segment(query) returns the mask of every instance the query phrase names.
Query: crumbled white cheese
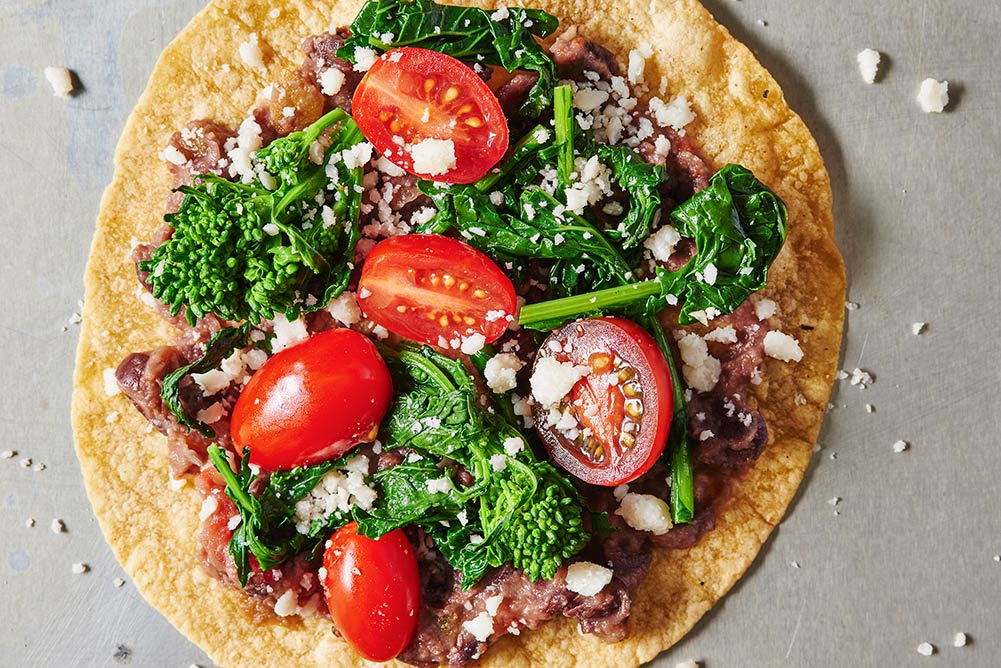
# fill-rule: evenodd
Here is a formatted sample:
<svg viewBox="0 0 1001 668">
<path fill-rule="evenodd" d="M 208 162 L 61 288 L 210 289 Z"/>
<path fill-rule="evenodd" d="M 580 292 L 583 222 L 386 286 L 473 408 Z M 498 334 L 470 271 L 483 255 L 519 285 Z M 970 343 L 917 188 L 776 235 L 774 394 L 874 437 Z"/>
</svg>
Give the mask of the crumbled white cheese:
<svg viewBox="0 0 1001 668">
<path fill-rule="evenodd" d="M 429 138 L 409 147 L 409 151 L 413 161 L 413 168 L 415 172 L 434 176 L 445 173 L 456 166 L 455 146 L 453 140 L 449 139 L 445 140 Z"/>
<path fill-rule="evenodd" d="M 440 478 L 427 480 L 426 485 L 428 492 L 433 494 L 440 493 L 446 494 L 452 490 L 451 482 L 447 475 Z"/>
<path fill-rule="evenodd" d="M 683 662 L 677 664 L 675 668 L 700 668 L 698 663 L 695 661 L 690 659 Z"/>
<path fill-rule="evenodd" d="M 344 72 L 336 67 L 329 67 L 319 75 L 318 80 L 321 86 L 321 92 L 327 96 L 333 96 L 340 92 L 346 78 Z"/>
<path fill-rule="evenodd" d="M 244 63 L 251 67 L 260 68 L 264 67 L 263 53 L 259 45 L 259 40 L 256 32 L 250 34 L 248 40 L 239 45 L 239 54 Z"/>
<path fill-rule="evenodd" d="M 501 7 L 497 9 L 497 10 L 490 14 L 490 19 L 494 21 L 503 21 L 510 17 L 510 13 L 507 7 Z"/>
<path fill-rule="evenodd" d="M 912 324 L 911 329 L 913 335 L 917 336 L 921 334 L 926 330 L 927 324 L 922 322 L 916 322 Z"/>
<path fill-rule="evenodd" d="M 860 72 L 864 81 L 869 84 L 873 84 L 876 79 L 881 56 L 879 52 L 870 48 L 866 48 L 857 55 L 857 61 Z"/>
<path fill-rule="evenodd" d="M 674 98 L 671 102 L 666 104 L 658 97 L 651 98 L 649 107 L 658 125 L 662 127 L 669 126 L 680 131 L 696 117 L 690 106 L 686 96 L 682 94 Z"/>
<path fill-rule="evenodd" d="M 870 373 L 857 367 L 851 371 L 850 385 L 856 385 L 860 387 L 860 389 L 864 389 L 873 383 L 874 379 Z"/>
<path fill-rule="evenodd" d="M 253 153 L 263 146 L 262 129 L 253 117 L 249 117 L 242 122 L 239 128 L 236 140 L 231 140 L 226 144 L 227 150 L 227 156 L 230 162 L 228 172 L 230 176 L 240 176 L 243 183 L 251 183 L 257 175 L 252 159 Z"/>
<path fill-rule="evenodd" d="M 310 492 L 296 503 L 294 520 L 297 532 L 304 534 L 308 533 L 314 520 L 325 518 L 337 511 L 346 513 L 356 506 L 364 510 L 370 509 L 378 496 L 377 492 L 364 482 L 370 463 L 365 455 L 357 455 L 346 462 L 342 470 L 330 471 L 323 476 Z"/>
<path fill-rule="evenodd" d="M 277 313 L 273 321 L 273 332 L 275 336 L 271 343 L 272 347 L 272 353 L 277 353 L 307 340 L 309 337 L 304 318 L 300 318 L 294 321 L 290 322 L 284 314 Z"/>
<path fill-rule="evenodd" d="M 212 424 L 219 421 L 226 413 L 226 407 L 220 402 L 215 402 L 207 407 L 198 411 L 196 415 L 197 420 L 208 424 Z"/>
<path fill-rule="evenodd" d="M 949 102 L 948 89 L 948 81 L 939 82 L 931 78 L 926 78 L 921 84 L 917 98 L 922 110 L 926 113 L 942 113 Z"/>
<path fill-rule="evenodd" d="M 655 260 L 662 262 L 667 262 L 673 254 L 677 244 L 681 240 L 681 236 L 673 226 L 665 224 L 658 231 L 647 238 L 644 242 L 644 247 L 648 250 Z"/>
<path fill-rule="evenodd" d="M 50 525 L 50 528 L 52 532 L 57 534 L 61 533 L 65 533 L 66 529 L 65 525 L 63 521 L 59 519 L 53 519 Z"/>
<path fill-rule="evenodd" d="M 473 355 L 482 350 L 486 342 L 485 336 L 480 333 L 474 333 L 463 338 L 460 349 L 462 353 L 469 355 Z"/>
<path fill-rule="evenodd" d="M 704 336 L 704 340 L 708 342 L 729 343 L 737 343 L 737 336 L 735 328 L 731 325 L 724 326 L 711 331 Z"/>
<path fill-rule="evenodd" d="M 678 342 L 679 351 L 682 359 L 684 379 L 689 387 L 700 392 L 706 392 L 712 389 L 719 379 L 721 371 L 721 364 L 719 360 L 709 354 L 705 340 L 696 334 L 687 332 Z"/>
<path fill-rule="evenodd" d="M 803 357 L 803 352 L 795 338 L 779 331 L 770 331 L 765 335 L 764 342 L 764 352 L 771 357 L 786 362 L 799 362 Z"/>
<path fill-rule="evenodd" d="M 178 166 L 186 163 L 187 159 L 181 151 L 172 145 L 168 145 L 163 150 L 158 157 L 165 161 Z M 143 294 L 148 294 L 147 292 L 143 291 Z"/>
<path fill-rule="evenodd" d="M 966 646 L 968 639 L 966 633 L 962 632 L 957 632 L 954 636 L 953 643 L 954 647 L 962 647 Z"/>
<path fill-rule="evenodd" d="M 503 600 L 503 595 L 497 593 L 497 595 L 487 598 L 484 602 L 486 612 L 492 617 L 496 615 Z"/>
<path fill-rule="evenodd" d="M 584 596 L 593 596 L 600 592 L 612 579 L 613 573 L 612 569 L 587 561 L 570 564 L 567 570 L 566 583 L 569 590 Z"/>
<path fill-rule="evenodd" d="M 299 612 L 299 607 L 297 597 L 293 590 L 289 589 L 277 599 L 274 606 L 274 610 L 277 615 L 281 617 L 286 617 L 294 615 Z"/>
<path fill-rule="evenodd" d="M 73 563 L 71 566 L 71 570 L 73 574 L 82 574 L 87 573 L 90 569 L 89 565 L 82 563 Z"/>
<path fill-rule="evenodd" d="M 917 647 L 917 652 L 923 656 L 931 656 L 935 651 L 935 647 L 931 644 L 927 642 L 921 642 Z"/>
<path fill-rule="evenodd" d="M 208 495 L 203 501 L 201 509 L 198 516 L 200 521 L 204 521 L 214 514 L 218 508 L 218 500 L 215 495 Z"/>
<path fill-rule="evenodd" d="M 121 393 L 121 390 L 117 382 L 114 368 L 108 368 L 103 371 L 103 382 L 105 394 L 109 396 L 114 396 Z"/>
<path fill-rule="evenodd" d="M 909 443 L 903 440 L 898 440 L 892 445 L 894 453 L 902 453 L 909 448 Z"/>
<path fill-rule="evenodd" d="M 773 316 L 777 310 L 777 306 L 776 302 L 770 299 L 760 299 L 755 304 L 755 314 L 759 320 L 765 320 Z"/>
<path fill-rule="evenodd" d="M 702 281 L 710 286 L 714 285 L 718 276 L 718 270 L 714 263 L 709 262 L 702 273 Z"/>
<path fill-rule="evenodd" d="M 537 358 L 530 381 L 532 395 L 537 402 L 546 408 L 558 404 L 571 390 L 578 381 L 589 373 L 589 367 L 581 365 L 575 365 L 571 362 L 560 362 L 552 356 Z"/>
<path fill-rule="evenodd" d="M 627 78 L 631 84 L 643 83 L 644 79 L 646 60 L 652 53 L 649 45 L 645 45 L 642 49 L 632 49 L 628 54 Z"/>
<path fill-rule="evenodd" d="M 484 376 L 487 384 L 491 391 L 500 394 L 513 390 L 517 384 L 516 374 L 524 367 L 525 363 L 516 355 L 512 353 L 499 353 L 490 358 L 484 368 Z"/>
<path fill-rule="evenodd" d="M 227 524 L 227 529 L 230 531 L 234 531 L 242 522 L 242 516 L 238 514 L 231 516 Z"/>
<path fill-rule="evenodd" d="M 369 47 L 356 47 L 353 55 L 355 60 L 353 67 L 353 71 L 364 72 L 369 70 L 375 63 L 379 56 L 375 50 Z"/>
<path fill-rule="evenodd" d="M 332 317 L 343 325 L 349 327 L 356 324 L 361 321 L 363 314 L 357 302 L 357 296 L 355 292 L 345 291 L 331 301 L 326 308 L 328 312 Z"/>
<path fill-rule="evenodd" d="M 68 97 L 73 92 L 74 88 L 71 72 L 67 69 L 62 67 L 50 67 L 44 68 L 44 75 L 53 90 L 53 94 L 58 97 Z"/>
<path fill-rule="evenodd" d="M 463 622 L 462 627 L 471 634 L 480 642 L 486 642 L 494 632 L 493 618 L 488 612 L 484 611 L 471 620 Z"/>
<path fill-rule="evenodd" d="M 514 457 L 519 452 L 523 450 L 525 446 L 523 439 L 516 437 L 507 437 L 503 443 L 503 447 L 508 456 Z"/>
<path fill-rule="evenodd" d="M 647 494 L 627 493 L 623 497 L 615 514 L 621 516 L 629 526 L 637 530 L 650 532 L 656 535 L 663 535 L 673 527 L 670 517 L 670 508 L 664 500 L 656 496 Z"/>
<path fill-rule="evenodd" d="M 503 454 L 495 454 L 490 457 L 489 462 L 494 472 L 500 472 L 506 469 L 507 465 L 507 455 Z"/>
<path fill-rule="evenodd" d="M 5 450 L 0 453 L 0 459 L 11 459 L 17 455 L 16 451 L 9 450 Z"/>
<path fill-rule="evenodd" d="M 115 578 L 113 581 L 113 586 L 117 588 L 120 588 L 124 586 L 125 582 L 126 581 L 122 578 Z"/>
</svg>

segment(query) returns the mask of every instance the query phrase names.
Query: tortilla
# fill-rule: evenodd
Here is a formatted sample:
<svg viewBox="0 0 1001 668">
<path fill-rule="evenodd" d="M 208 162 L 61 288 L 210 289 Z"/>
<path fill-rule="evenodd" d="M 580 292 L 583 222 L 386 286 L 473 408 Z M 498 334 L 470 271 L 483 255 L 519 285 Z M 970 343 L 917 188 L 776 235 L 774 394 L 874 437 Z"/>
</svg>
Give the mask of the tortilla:
<svg viewBox="0 0 1001 668">
<path fill-rule="evenodd" d="M 157 155 L 174 132 L 192 118 L 214 118 L 236 127 L 262 87 L 302 62 L 301 41 L 333 24 L 348 25 L 361 1 L 276 0 L 266 3 L 214 0 L 165 50 L 139 103 L 129 119 L 117 150 L 114 179 L 104 196 L 86 276 L 86 295 L 73 398 L 73 419 L 77 448 L 89 497 L 108 542 L 144 597 L 221 666 L 351 666 L 362 661 L 330 632 L 329 620 L 268 617 L 255 622 L 255 607 L 242 592 L 220 586 L 201 570 L 197 556 L 199 494 L 191 487 L 170 491 L 165 443 L 123 396 L 108 397 L 103 375 L 131 351 L 149 349 L 172 338 L 172 329 L 140 301 L 141 290 L 128 257 L 131 239 L 146 239 L 160 222 L 169 185 L 169 173 Z M 501 638 L 477 666 L 637 666 L 676 642 L 736 583 L 783 515 L 808 467 L 833 383 L 842 332 L 845 285 L 843 262 L 834 244 L 830 185 L 819 150 L 804 123 L 786 104 L 780 87 L 754 57 L 694 0 L 623 0 L 612 19 L 594 0 L 539 0 L 528 3 L 551 12 L 613 51 L 623 64 L 629 50 L 647 42 L 654 48 L 645 73 L 652 83 L 668 76 L 668 97 L 685 92 L 698 118 L 686 128 L 712 164 L 744 164 L 784 199 L 789 209 L 789 240 L 774 265 L 765 295 L 779 303 L 773 325 L 797 337 L 805 354 L 798 364 L 766 359 L 762 383 L 752 392 L 769 427 L 770 441 L 759 460 L 735 483 L 733 499 L 718 518 L 717 527 L 690 550 L 656 552 L 653 567 L 634 597 L 631 638 L 611 645 L 578 633 L 574 620 L 557 619 L 537 631 Z M 238 47 L 257 32 L 267 69 L 251 69 L 240 60 Z"/>
</svg>

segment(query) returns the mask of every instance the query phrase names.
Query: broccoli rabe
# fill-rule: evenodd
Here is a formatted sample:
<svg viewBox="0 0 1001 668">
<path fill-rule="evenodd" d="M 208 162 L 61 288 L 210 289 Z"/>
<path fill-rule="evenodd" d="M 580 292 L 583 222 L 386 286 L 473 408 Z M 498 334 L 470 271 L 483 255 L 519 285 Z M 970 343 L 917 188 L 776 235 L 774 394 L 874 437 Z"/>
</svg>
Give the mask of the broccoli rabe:
<svg viewBox="0 0 1001 668">
<path fill-rule="evenodd" d="M 178 211 L 164 218 L 174 229 L 172 237 L 155 250 L 150 259 L 139 264 L 148 275 L 154 296 L 169 306 L 174 316 L 183 309 L 190 324 L 211 312 L 226 320 L 259 322 L 279 312 L 293 318 L 302 312 L 322 307 L 346 287 L 357 239 L 360 196 L 355 186 L 361 184 L 361 167 L 344 165 L 344 152 L 364 139 L 353 120 L 342 110 L 333 110 L 307 129 L 277 140 L 255 154 L 261 167 L 275 180 L 264 177 L 271 190 L 259 178 L 248 184 L 234 183 L 210 174 L 198 177 L 194 184 L 179 189 L 185 196 Z M 337 172 L 337 183 L 331 183 L 327 173 Z M 319 141 L 326 132 L 329 142 Z"/>
</svg>

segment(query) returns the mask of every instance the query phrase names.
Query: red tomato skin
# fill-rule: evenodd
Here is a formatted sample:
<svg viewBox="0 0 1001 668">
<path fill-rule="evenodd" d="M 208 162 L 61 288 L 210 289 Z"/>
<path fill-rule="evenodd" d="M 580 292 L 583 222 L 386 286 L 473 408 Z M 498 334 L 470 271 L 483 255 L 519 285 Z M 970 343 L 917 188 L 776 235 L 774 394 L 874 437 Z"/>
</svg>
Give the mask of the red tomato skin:
<svg viewBox="0 0 1001 668">
<path fill-rule="evenodd" d="M 446 347 L 452 341 L 475 334 L 483 334 L 487 343 L 493 342 L 505 332 L 517 309 L 517 298 L 513 283 L 489 257 L 465 243 L 442 235 L 414 234 L 391 237 L 378 243 L 366 257 L 359 283 L 359 305 L 368 318 L 400 336 L 430 345 Z"/>
<path fill-rule="evenodd" d="M 368 439 L 384 417 L 392 398 L 392 380 L 388 369 L 373 343 L 360 333 L 347 329 L 335 329 L 315 334 L 306 341 L 275 354 L 253 375 L 234 406 L 231 421 L 231 435 L 238 450 L 250 447 L 250 462 L 267 470 L 288 469 L 317 463 L 340 456 L 359 443 Z"/>
<path fill-rule="evenodd" d="M 410 643 L 416 631 L 421 594 L 417 560 L 411 545 L 401 528 L 374 539 L 358 535 L 356 522 L 352 522 L 333 534 L 325 551 L 323 563 L 326 572 L 323 584 L 325 597 L 333 622 L 346 641 L 364 658 L 371 661 L 387 661 L 399 655 Z"/>
<path fill-rule="evenodd" d="M 413 47 L 402 47 L 385 52 L 372 66 L 359 84 L 352 99 L 353 114 L 358 127 L 379 153 L 407 172 L 434 181 L 462 184 L 479 180 L 506 154 L 509 143 L 509 128 L 498 99 L 483 80 L 468 66 L 455 58 L 436 51 Z M 426 139 L 453 140 L 456 163 L 451 169 L 437 175 L 415 171 L 414 160 L 407 148 Z M 445 95 L 450 89 L 458 92 L 448 99 Z M 433 84 L 430 90 L 424 90 L 424 84 L 429 81 Z"/>
<path fill-rule="evenodd" d="M 606 352 L 611 348 L 636 369 L 643 391 L 644 415 L 637 445 L 626 451 L 623 456 L 606 467 L 588 465 L 569 445 L 566 438 L 543 426 L 546 419 L 544 412 L 537 406 L 534 411 L 537 431 L 545 447 L 555 462 L 571 474 L 588 483 L 601 486 L 616 486 L 636 479 L 648 471 L 662 454 L 669 434 L 673 416 L 673 389 L 668 364 L 654 338 L 640 326 L 627 318 L 603 317 L 569 323 L 554 331 L 540 348 L 539 356 L 554 354 L 548 347 L 549 341 L 560 338 L 564 334 L 569 334 L 572 344 L 572 353 L 555 353 L 559 361 L 572 361 L 576 364 L 587 365 L 590 353 Z M 571 393 L 584 389 L 589 376 L 580 380 Z"/>
</svg>

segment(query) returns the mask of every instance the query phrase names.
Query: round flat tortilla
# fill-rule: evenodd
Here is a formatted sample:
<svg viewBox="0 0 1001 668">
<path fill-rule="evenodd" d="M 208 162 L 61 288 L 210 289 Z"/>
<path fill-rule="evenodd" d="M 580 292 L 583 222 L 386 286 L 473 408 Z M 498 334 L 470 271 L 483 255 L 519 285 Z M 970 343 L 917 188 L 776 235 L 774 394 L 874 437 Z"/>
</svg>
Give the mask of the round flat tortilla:
<svg viewBox="0 0 1001 668">
<path fill-rule="evenodd" d="M 273 0 L 269 2 L 215 0 L 165 49 L 117 147 L 114 180 L 105 193 L 86 275 L 86 296 L 73 399 L 74 431 L 87 491 L 106 538 L 145 599 L 222 666 L 353 666 L 362 663 L 320 618 L 255 620 L 256 609 L 243 593 L 220 586 L 202 571 L 197 558 L 199 494 L 190 486 L 170 491 L 165 443 L 123 396 L 108 396 L 104 374 L 132 351 L 150 349 L 173 338 L 172 329 L 140 301 L 141 290 L 128 256 L 133 239 L 146 239 L 160 222 L 169 185 L 169 173 L 158 156 L 173 132 L 193 118 L 212 118 L 237 126 L 263 87 L 302 62 L 301 40 L 335 25 L 347 25 L 361 4 L 359 0 Z M 817 145 L 801 119 L 787 106 L 780 87 L 756 59 L 694 0 L 627 0 L 617 4 L 613 21 L 598 3 L 581 0 L 541 0 L 529 4 L 546 10 L 612 50 L 623 64 L 629 50 L 649 43 L 654 51 L 646 66 L 646 81 L 668 80 L 667 99 L 684 92 L 697 116 L 686 128 L 715 167 L 730 162 L 744 164 L 784 199 L 789 209 L 789 240 L 775 263 L 765 295 L 779 304 L 772 326 L 797 336 L 805 355 L 799 364 L 766 359 L 762 383 L 752 392 L 769 427 L 770 441 L 759 461 L 734 484 L 734 495 L 712 531 L 690 550 L 656 552 L 651 571 L 634 596 L 631 638 L 611 645 L 578 633 L 574 621 L 559 618 L 536 631 L 500 639 L 477 666 L 638 666 L 677 641 L 734 585 L 785 512 L 808 466 L 833 383 L 842 332 L 845 285 L 843 262 L 834 244 L 830 184 Z M 239 57 L 238 46 L 256 31 L 267 69 L 247 67 Z"/>
</svg>

